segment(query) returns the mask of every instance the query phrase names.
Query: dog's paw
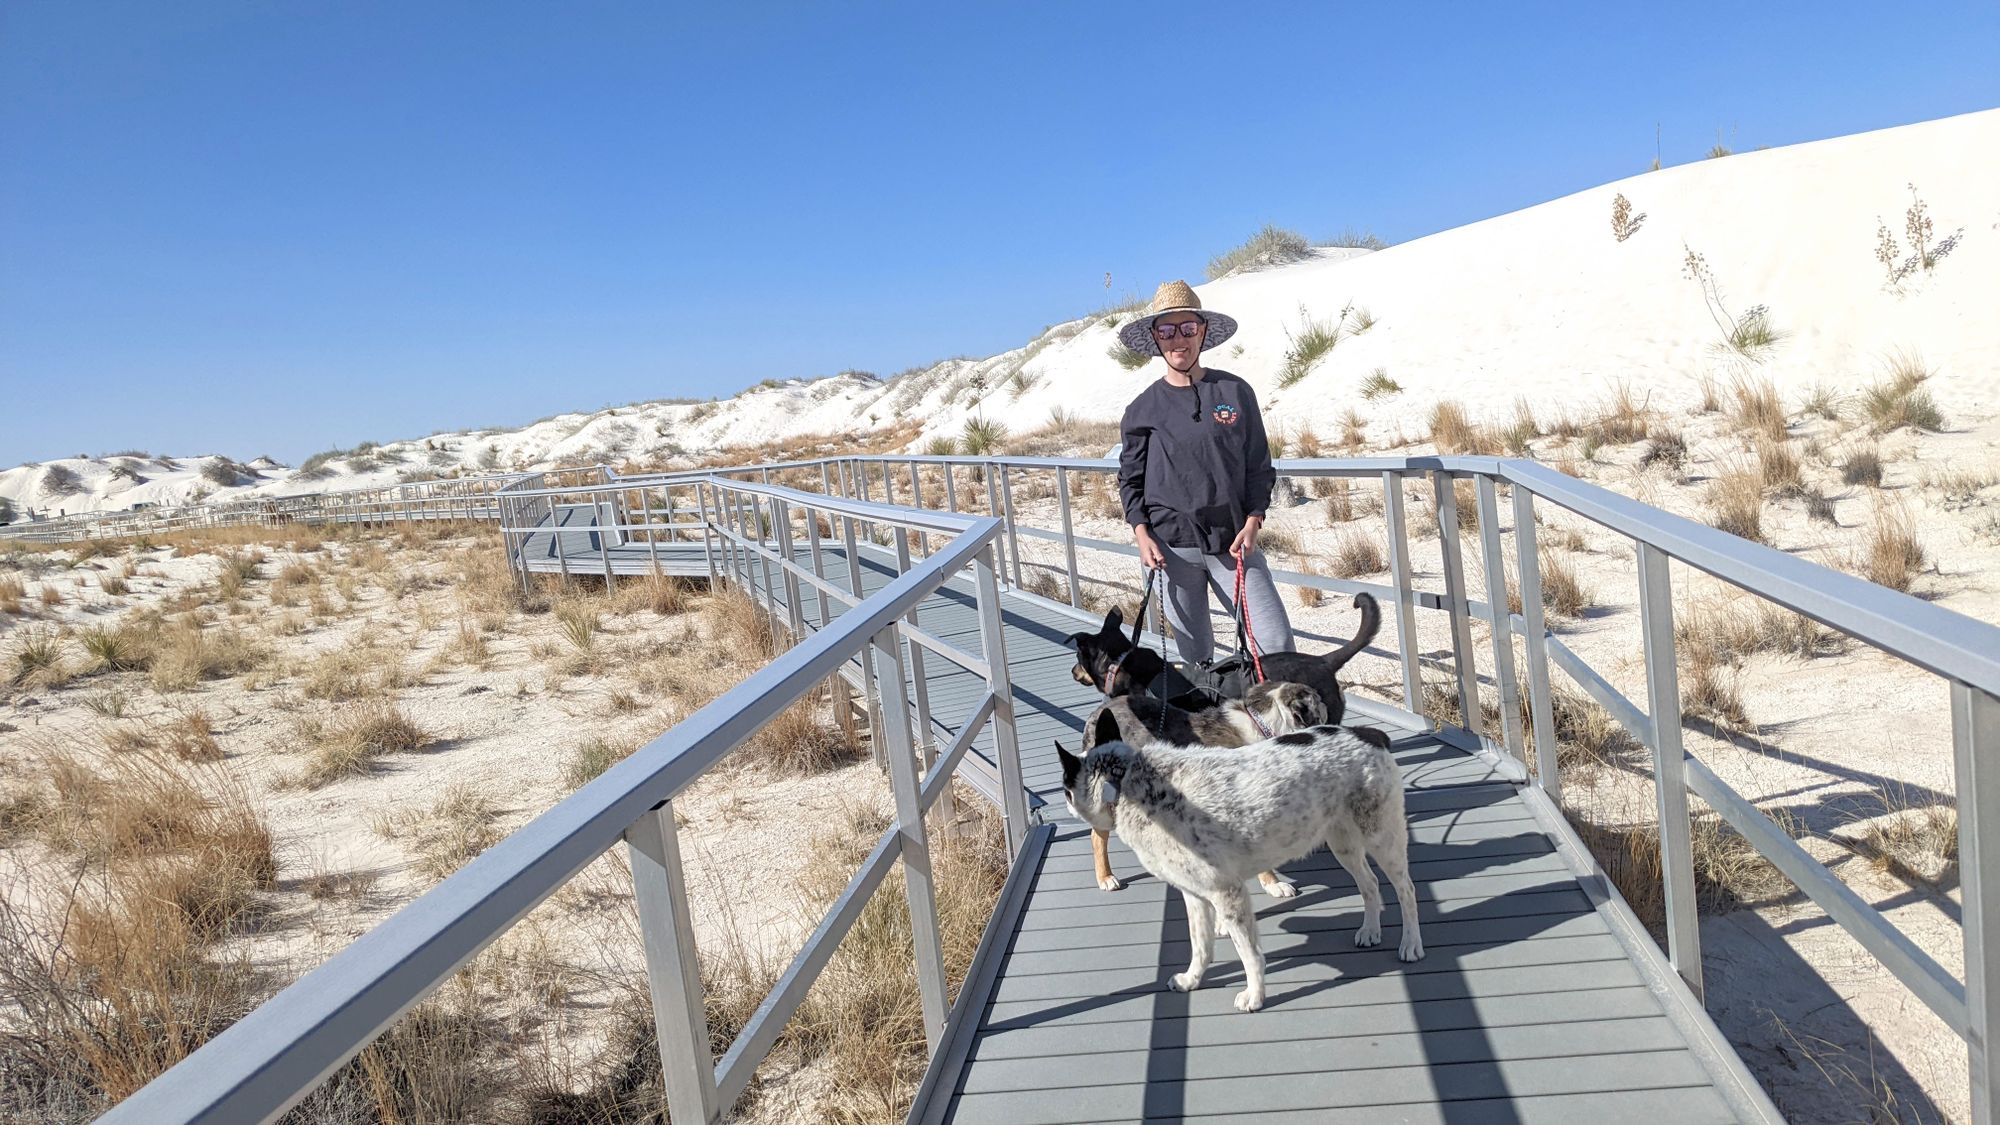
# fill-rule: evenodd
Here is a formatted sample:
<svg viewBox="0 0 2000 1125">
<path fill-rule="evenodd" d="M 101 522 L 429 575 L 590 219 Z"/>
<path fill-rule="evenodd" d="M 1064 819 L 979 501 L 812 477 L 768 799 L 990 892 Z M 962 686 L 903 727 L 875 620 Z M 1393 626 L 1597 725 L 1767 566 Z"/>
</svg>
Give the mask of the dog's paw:
<svg viewBox="0 0 2000 1125">
<path fill-rule="evenodd" d="M 1260 989 L 1255 990 L 1247 989 L 1237 994 L 1234 1000 L 1234 1005 L 1239 1011 L 1252 1012 L 1259 1010 L 1264 1006 L 1264 992 Z"/>
<path fill-rule="evenodd" d="M 1169 982 L 1172 989 L 1178 992 L 1190 992 L 1199 986 L 1202 977 L 1198 974 L 1182 972 L 1174 975 Z"/>
<path fill-rule="evenodd" d="M 1108 874 L 1098 878 L 1097 883 L 1099 889 L 1108 892 L 1122 890 L 1124 885 L 1117 876 Z"/>
<path fill-rule="evenodd" d="M 1286 880 L 1280 879 L 1263 885 L 1266 892 L 1270 897 L 1281 899 L 1295 898 L 1298 892 L 1295 884 Z"/>
<path fill-rule="evenodd" d="M 1411 935 L 1404 935 L 1399 951 L 1399 958 L 1405 962 L 1413 962 L 1421 959 L 1426 955 L 1420 939 Z"/>
<path fill-rule="evenodd" d="M 1362 947 L 1371 947 L 1379 945 L 1381 941 L 1381 929 L 1379 923 L 1363 924 L 1357 932 L 1355 939 L 1355 945 Z"/>
</svg>

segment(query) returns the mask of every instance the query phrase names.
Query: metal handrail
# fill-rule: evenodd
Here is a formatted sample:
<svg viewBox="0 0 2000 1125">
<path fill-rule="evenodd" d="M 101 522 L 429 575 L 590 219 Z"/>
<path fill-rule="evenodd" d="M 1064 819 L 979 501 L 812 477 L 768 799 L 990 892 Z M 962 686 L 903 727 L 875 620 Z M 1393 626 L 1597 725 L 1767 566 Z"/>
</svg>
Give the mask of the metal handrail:
<svg viewBox="0 0 2000 1125">
<path fill-rule="evenodd" d="M 718 1068 L 710 1064 L 671 808 L 672 799 L 749 736 L 860 652 L 870 653 L 881 678 L 897 675 L 898 626 L 921 602 L 969 566 L 989 622 L 988 653 L 1005 673 L 991 545 L 1002 529 L 996 519 L 927 517 L 927 527 L 949 522 L 957 533 L 950 544 L 798 642 L 751 677 L 505 839 L 109 1112 L 106 1123 L 267 1121 L 281 1114 L 478 952 L 623 837 L 632 857 L 672 1113 L 680 1120 L 712 1120 L 742 1086 L 838 940 L 897 857 L 911 856 L 905 865 L 927 1025 L 935 1042 L 943 1012 L 944 982 L 928 863 L 915 861 L 927 846 L 922 813 L 940 795 L 950 765 L 937 765 L 921 780 L 914 771 L 914 742 L 898 708 L 887 708 L 890 768 L 898 819 Z M 1003 678 L 974 708 L 977 722 L 1012 720 L 1011 695 Z M 756 493 L 775 502 L 860 509 L 793 490 L 757 487 Z M 875 505 L 867 513 L 882 520 L 907 514 Z"/>
</svg>

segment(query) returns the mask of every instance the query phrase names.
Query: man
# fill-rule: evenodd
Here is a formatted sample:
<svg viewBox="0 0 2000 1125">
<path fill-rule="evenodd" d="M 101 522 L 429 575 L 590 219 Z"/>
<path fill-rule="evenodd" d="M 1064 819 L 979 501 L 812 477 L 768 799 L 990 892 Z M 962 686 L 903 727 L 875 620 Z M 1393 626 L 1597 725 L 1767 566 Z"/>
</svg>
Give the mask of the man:
<svg viewBox="0 0 2000 1125">
<path fill-rule="evenodd" d="M 1200 353 L 1226 341 L 1238 328 L 1233 318 L 1204 309 L 1191 287 L 1179 280 L 1160 285 L 1148 313 L 1121 328 L 1119 336 L 1126 348 L 1165 359 L 1167 371 L 1134 399 L 1124 412 L 1119 476 L 1121 499 L 1144 565 L 1162 569 L 1167 581 L 1166 608 L 1182 659 L 1196 663 L 1208 660 L 1214 652 L 1208 593 L 1212 584 L 1230 605 L 1238 562 L 1243 564 L 1251 630 L 1261 651 L 1292 651 L 1292 630 L 1263 555 L 1255 546 L 1275 479 L 1263 420 L 1252 387 L 1234 374 L 1201 366 Z"/>
</svg>

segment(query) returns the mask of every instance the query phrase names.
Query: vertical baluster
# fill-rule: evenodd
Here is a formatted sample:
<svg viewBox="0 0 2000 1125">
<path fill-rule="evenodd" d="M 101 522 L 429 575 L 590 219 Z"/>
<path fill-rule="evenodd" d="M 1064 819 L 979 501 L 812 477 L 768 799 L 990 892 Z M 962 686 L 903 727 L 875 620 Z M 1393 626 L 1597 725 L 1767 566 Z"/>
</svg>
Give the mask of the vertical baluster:
<svg viewBox="0 0 2000 1125">
<path fill-rule="evenodd" d="M 705 1001 L 671 801 L 642 815 L 625 833 L 643 944 L 669 1114 L 677 1122 L 714 1122 L 721 1116 L 705 1011 Z"/>
<path fill-rule="evenodd" d="M 862 671 L 864 700 L 867 706 L 873 759 L 878 767 L 886 766 L 883 731 L 882 698 L 870 661 L 860 661 Z M 844 543 L 848 567 L 851 594 L 858 600 L 866 596 L 863 590 L 863 576 L 857 544 L 856 521 L 853 517 L 842 515 Z"/>
<path fill-rule="evenodd" d="M 933 725 L 928 682 L 925 666 L 927 653 L 919 643 L 905 639 L 905 645 L 915 707 L 915 740 L 920 752 L 923 773 L 927 773 L 937 758 L 936 734 Z M 899 534 L 897 545 L 898 574 L 907 573 L 911 565 L 911 553 L 906 536 Z M 948 823 L 952 816 L 950 792 L 948 787 L 939 799 L 939 813 Z M 918 608 L 914 605 L 904 617 L 910 626 L 921 627 Z"/>
<path fill-rule="evenodd" d="M 1066 469 L 1057 468 L 1058 496 L 1064 543 L 1068 600 L 1073 607 L 1081 608 L 1080 579 L 1077 562 L 1073 524 L 1071 495 Z M 1143 618 L 1144 608 L 1142 603 L 1141 614 Z"/>
<path fill-rule="evenodd" d="M 1659 818 L 1669 960 L 1698 999 L 1704 995 L 1704 984 L 1694 884 L 1690 818 L 1686 786 L 1668 556 L 1649 543 L 1637 544 L 1642 631 L 1653 742 L 1657 806 Z"/>
<path fill-rule="evenodd" d="M 709 578 L 711 594 L 715 592 L 717 576 L 717 566 L 715 536 L 716 524 L 710 519 L 709 502 L 708 497 L 711 490 L 707 482 L 697 481 L 695 487 L 697 504 L 699 508 L 702 525 L 702 540 L 704 551 L 704 558 Z"/>
<path fill-rule="evenodd" d="M 1448 606 L 1452 627 L 1452 641 L 1461 713 L 1466 730 L 1477 733 L 1480 726 L 1480 707 L 1462 554 L 1462 546 L 1453 478 L 1448 472 L 1436 471 L 1433 476 Z"/>
<path fill-rule="evenodd" d="M 1995 1082 L 2000 1080 L 2000 991 L 2000 947 L 1992 939 L 2000 930 L 2000 895 L 1988 895 L 1983 877 L 2000 871 L 2000 823 L 1986 824 L 1987 818 L 2000 810 L 2000 699 L 1965 684 L 1950 684 L 1959 832 L 1959 861 L 1968 1035 L 1971 1121 L 1988 1125 L 2000 1119 L 1996 1112 Z"/>
<path fill-rule="evenodd" d="M 1395 612 L 1403 682 L 1405 710 L 1422 714 L 1422 704 L 1419 643 L 1415 625 L 1416 619 L 1401 474 L 1385 471 L 1382 475 L 1383 498 L 1389 553 L 1389 566 L 1396 592 Z"/>
<path fill-rule="evenodd" d="M 882 716 L 890 778 L 897 808 L 897 823 L 912 931 L 915 962 L 928 1047 L 935 1051 L 944 1026 L 946 983 L 926 827 L 918 792 L 914 752 L 900 664 L 898 631 L 893 622 L 875 635 L 872 644 L 876 680 L 883 690 Z M 890 683 L 896 686 L 893 702 L 887 697 Z"/>
<path fill-rule="evenodd" d="M 1476 489 L 1493 654 L 1494 677 L 1498 691 L 1503 741 L 1507 751 L 1516 761 L 1525 763 L 1518 688 L 1513 657 L 1513 637 L 1499 524 L 1496 485 L 1492 477 L 1481 473 L 1476 479 Z"/>
<path fill-rule="evenodd" d="M 800 581 L 789 565 L 780 565 L 780 572 L 783 576 L 783 582 L 790 633 L 794 644 L 806 636 L 803 612 Z M 771 503 L 777 541 L 777 549 L 785 564 L 795 564 L 789 506 L 781 498 L 773 497 Z"/>
<path fill-rule="evenodd" d="M 996 700 L 992 718 L 994 754 L 1000 771 L 1002 803 L 1009 856 L 1017 856 L 1028 830 L 1028 811 L 1003 626 L 1004 620 L 993 547 L 990 542 L 974 559 L 973 568 L 983 653 L 989 668 L 988 685 Z"/>
<path fill-rule="evenodd" d="M 1560 800 L 1561 786 L 1558 748 L 1553 726 L 1553 710 L 1546 643 L 1546 623 L 1539 569 L 1538 543 L 1532 493 L 1518 482 L 1513 485 L 1513 496 L 1518 574 L 1526 636 L 1525 649 L 1528 668 L 1530 709 L 1533 725 L 1539 783 L 1552 800 Z"/>
<path fill-rule="evenodd" d="M 1017 589 L 1024 585 L 1014 504 L 1012 499 L 1010 466 L 1004 464 L 1000 466 L 1001 488 L 1005 525 L 1008 543 L 1007 551 L 1011 564 L 1013 584 Z"/>
</svg>

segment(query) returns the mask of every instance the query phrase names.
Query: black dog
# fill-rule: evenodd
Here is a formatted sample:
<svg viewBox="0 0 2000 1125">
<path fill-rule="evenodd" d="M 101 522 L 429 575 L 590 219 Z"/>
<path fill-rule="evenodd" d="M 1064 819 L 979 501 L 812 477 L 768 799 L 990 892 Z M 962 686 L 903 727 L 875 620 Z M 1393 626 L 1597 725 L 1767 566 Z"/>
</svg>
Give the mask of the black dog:
<svg viewBox="0 0 2000 1125">
<path fill-rule="evenodd" d="M 1122 632 L 1123 612 L 1115 607 L 1109 611 L 1098 633 L 1072 633 L 1068 639 L 1080 656 L 1072 672 L 1078 682 L 1094 686 L 1108 698 L 1145 692 L 1167 669 L 1159 652 L 1138 645 L 1139 623 L 1135 623 L 1130 639 Z M 1336 679 L 1337 672 L 1374 639 L 1380 627 L 1380 612 L 1375 598 L 1365 592 L 1356 595 L 1352 604 L 1361 611 L 1361 623 L 1353 638 L 1332 652 L 1319 656 L 1290 652 L 1263 654 L 1262 665 L 1266 680 L 1299 683 L 1316 691 L 1326 705 L 1328 725 L 1339 725 L 1344 714 L 1344 699 Z"/>
</svg>

